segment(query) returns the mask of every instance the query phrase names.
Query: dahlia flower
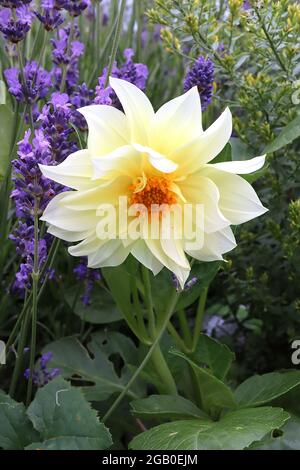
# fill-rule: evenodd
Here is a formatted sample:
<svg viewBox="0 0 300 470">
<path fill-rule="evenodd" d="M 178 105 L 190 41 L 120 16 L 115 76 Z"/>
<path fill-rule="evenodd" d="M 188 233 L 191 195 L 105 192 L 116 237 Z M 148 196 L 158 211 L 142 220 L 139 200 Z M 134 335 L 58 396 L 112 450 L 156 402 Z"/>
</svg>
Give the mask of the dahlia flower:
<svg viewBox="0 0 300 470">
<path fill-rule="evenodd" d="M 80 242 L 68 248 L 71 255 L 88 257 L 88 266 L 94 268 L 119 265 L 131 254 L 156 275 L 165 266 L 175 275 L 182 288 L 191 270 L 188 255 L 200 261 L 223 260 L 223 254 L 237 246 L 230 226 L 240 224 L 260 215 L 266 211 L 250 184 L 238 174 L 250 173 L 262 167 L 266 157 L 262 156 L 246 161 L 236 161 L 220 163 L 211 163 L 229 141 L 232 131 L 232 118 L 228 107 L 209 128 L 204 131 L 201 124 L 201 104 L 197 87 L 166 103 L 155 113 L 150 102 L 143 92 L 134 85 L 121 79 L 111 78 L 109 83 L 118 96 L 124 112 L 106 105 L 92 105 L 79 109 L 87 122 L 89 130 L 87 148 L 73 153 L 62 164 L 55 166 L 39 165 L 45 176 L 72 189 L 54 197 L 45 210 L 42 219 L 49 224 L 48 231 L 55 236 L 70 242 Z M 182 229 L 182 219 L 177 218 L 171 210 L 173 206 L 181 207 L 187 204 L 194 210 L 199 204 L 203 209 L 203 218 L 197 227 L 197 218 L 192 220 L 193 228 L 201 229 L 202 239 L 198 246 L 187 237 Z M 112 212 L 107 215 L 108 206 L 113 207 L 117 215 L 118 233 L 106 227 Z M 153 237 L 151 227 L 158 222 L 168 224 L 167 237 L 161 229 L 158 236 Z M 130 206 L 139 207 L 135 212 L 128 211 L 125 217 L 120 217 L 125 196 Z M 140 225 L 139 237 L 134 237 L 128 227 L 132 222 Z M 153 212 L 152 207 L 162 207 L 162 212 Z"/>
</svg>

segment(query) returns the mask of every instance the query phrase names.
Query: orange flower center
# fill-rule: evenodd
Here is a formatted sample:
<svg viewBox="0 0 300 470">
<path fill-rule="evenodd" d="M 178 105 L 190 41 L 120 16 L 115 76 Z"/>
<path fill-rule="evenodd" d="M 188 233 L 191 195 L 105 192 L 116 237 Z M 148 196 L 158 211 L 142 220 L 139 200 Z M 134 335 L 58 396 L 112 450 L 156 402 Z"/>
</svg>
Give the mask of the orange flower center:
<svg viewBox="0 0 300 470">
<path fill-rule="evenodd" d="M 152 204 L 159 205 L 165 204 L 168 205 L 176 204 L 177 200 L 175 193 L 171 189 L 171 183 L 169 179 L 163 176 L 156 176 L 147 178 L 144 174 L 142 177 L 137 178 L 133 185 L 131 185 L 129 189 L 133 191 L 130 202 L 132 204 L 143 204 L 150 212 Z"/>
</svg>

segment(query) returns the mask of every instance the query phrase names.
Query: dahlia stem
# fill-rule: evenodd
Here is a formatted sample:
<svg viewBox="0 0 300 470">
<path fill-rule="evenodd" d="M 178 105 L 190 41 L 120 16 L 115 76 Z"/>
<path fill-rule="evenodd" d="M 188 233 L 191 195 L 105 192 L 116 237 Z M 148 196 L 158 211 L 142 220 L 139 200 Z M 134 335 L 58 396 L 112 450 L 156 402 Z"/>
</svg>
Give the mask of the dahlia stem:
<svg viewBox="0 0 300 470">
<path fill-rule="evenodd" d="M 162 336 L 166 329 L 170 319 L 173 313 L 179 297 L 180 293 L 175 290 L 174 291 L 170 299 L 170 301 L 165 313 L 165 317 L 160 330 L 158 332 L 155 339 L 143 360 L 140 365 L 130 379 L 126 386 L 104 416 L 102 421 L 105 423 L 120 403 L 143 369 L 150 359 Z"/>
<path fill-rule="evenodd" d="M 119 9 L 117 22 L 116 29 L 116 30 L 113 41 L 111 54 L 109 60 L 106 79 L 105 83 L 105 87 L 107 87 L 109 83 L 109 78 L 112 71 L 113 66 L 115 59 L 117 51 L 121 33 L 122 29 L 122 23 L 125 9 L 126 5 L 126 0 L 122 0 L 122 2 Z"/>
<path fill-rule="evenodd" d="M 143 337 L 147 340 L 144 344 L 151 344 L 151 341 L 148 334 L 144 321 L 144 314 L 142 309 L 141 306 L 138 294 L 138 290 L 137 288 L 135 279 L 131 279 L 131 288 L 133 300 L 134 308 L 137 319 L 137 324 L 139 331 Z"/>
<path fill-rule="evenodd" d="M 186 315 L 184 309 L 180 309 L 177 313 L 178 318 L 184 341 L 187 346 L 192 344 L 192 339 L 190 329 L 187 320 Z"/>
<path fill-rule="evenodd" d="M 177 390 L 175 382 L 163 355 L 158 344 L 154 350 L 152 354 L 152 361 L 158 375 L 162 383 L 162 387 L 166 393 L 171 394 L 177 394 Z M 153 308 L 153 304 L 149 271 L 145 266 L 141 266 L 142 273 L 144 286 L 145 290 L 145 301 L 147 309 L 149 323 L 149 327 L 150 335 L 154 342 L 157 335 L 155 320 L 155 317 Z"/>
<path fill-rule="evenodd" d="M 157 344 L 152 353 L 151 359 L 159 378 L 161 382 L 161 386 L 159 387 L 163 393 L 173 395 L 178 395 L 176 384 L 165 359 L 161 351 L 159 344 Z"/>
<path fill-rule="evenodd" d="M 148 316 L 150 334 L 153 340 L 155 338 L 156 334 L 155 318 L 154 314 L 152 297 L 151 288 L 151 284 L 148 270 L 145 266 L 141 266 L 142 275 L 145 291 L 145 300 Z"/>
<path fill-rule="evenodd" d="M 208 290 L 208 288 L 205 288 L 202 293 L 200 297 L 197 310 L 195 323 L 193 336 L 192 351 L 194 352 L 197 346 L 199 338 L 202 328 L 203 317 L 204 315 L 207 296 Z"/>
</svg>

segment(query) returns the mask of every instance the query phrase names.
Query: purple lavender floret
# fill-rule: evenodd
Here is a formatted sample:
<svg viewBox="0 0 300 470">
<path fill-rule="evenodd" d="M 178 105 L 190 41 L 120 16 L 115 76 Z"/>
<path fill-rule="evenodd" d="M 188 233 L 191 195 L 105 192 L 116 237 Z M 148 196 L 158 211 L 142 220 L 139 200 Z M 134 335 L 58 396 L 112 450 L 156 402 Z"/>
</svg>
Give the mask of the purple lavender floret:
<svg viewBox="0 0 300 470">
<path fill-rule="evenodd" d="M 198 278 L 194 276 L 185 283 L 184 288 L 183 290 L 186 291 L 190 290 L 198 281 Z M 173 273 L 172 275 L 172 283 L 175 288 L 178 292 L 181 291 L 181 287 L 178 278 Z"/>
<path fill-rule="evenodd" d="M 63 17 L 55 7 L 55 0 L 42 0 L 41 5 L 42 10 L 41 12 L 37 11 L 34 12 L 37 17 L 43 25 L 46 31 L 52 31 L 55 29 L 63 23 L 64 19 Z"/>
<path fill-rule="evenodd" d="M 249 10 L 251 7 L 250 1 L 246 0 L 244 0 L 243 5 L 243 9 L 245 10 Z"/>
<path fill-rule="evenodd" d="M 31 3 L 32 0 L 0 0 L 0 5 L 4 7 L 9 8 L 11 9 L 20 7 L 27 4 Z"/>
<path fill-rule="evenodd" d="M 51 41 L 53 49 L 52 54 L 55 66 L 52 71 L 52 75 L 56 88 L 60 89 L 62 80 L 64 77 L 67 92 L 71 94 L 78 83 L 79 75 L 79 70 L 78 65 L 79 57 L 84 53 L 84 45 L 80 41 L 74 40 L 69 44 L 69 37 L 71 33 L 70 28 L 64 28 L 59 30 L 58 37 L 57 39 L 52 39 Z M 63 74 L 64 67 L 66 67 L 66 72 L 65 77 Z M 75 38 L 77 35 L 77 31 L 75 31 Z"/>
<path fill-rule="evenodd" d="M 70 101 L 75 108 L 72 114 L 71 121 L 79 130 L 83 131 L 87 131 L 87 124 L 85 119 L 76 109 L 89 105 L 93 103 L 94 95 L 94 90 L 89 89 L 87 85 L 84 82 L 82 85 L 78 85 L 73 92 L 70 97 Z"/>
<path fill-rule="evenodd" d="M 82 303 L 87 307 L 90 303 L 91 296 L 95 282 L 100 280 L 101 278 L 100 270 L 88 268 L 87 263 L 87 258 L 82 258 L 79 263 L 74 269 L 73 271 L 77 279 L 85 283 L 85 289 L 83 294 L 81 298 Z"/>
<path fill-rule="evenodd" d="M 5 8 L 0 11 L 0 30 L 6 40 L 11 42 L 15 44 L 23 40 L 31 27 L 32 15 L 25 4 L 16 8 L 16 18 L 14 18 L 12 14 L 12 10 Z"/>
<path fill-rule="evenodd" d="M 132 49 L 125 49 L 124 53 L 125 63 L 119 68 L 116 62 L 113 65 L 112 71 L 110 76 L 123 79 L 135 85 L 143 91 L 145 90 L 147 78 L 148 78 L 148 69 L 145 64 L 135 63 L 133 60 L 134 53 Z M 96 88 L 96 96 L 94 102 L 97 104 L 104 104 L 116 107 L 120 109 L 121 105 L 114 91 L 110 86 L 106 87 L 105 86 L 108 68 L 106 66 L 98 80 L 98 85 Z"/>
<path fill-rule="evenodd" d="M 76 17 L 80 15 L 88 6 L 88 1 L 86 0 L 66 0 L 63 2 L 63 8 L 68 11 L 71 16 Z"/>
<path fill-rule="evenodd" d="M 53 352 L 48 352 L 43 354 L 39 360 L 37 365 L 33 372 L 33 383 L 38 387 L 42 387 L 48 383 L 60 374 L 60 369 L 56 368 L 49 368 L 48 363 L 52 360 L 53 356 Z M 29 368 L 24 371 L 24 376 L 28 381 L 31 373 Z"/>
<path fill-rule="evenodd" d="M 53 196 L 63 191 L 64 187 L 44 177 L 39 168 L 38 164 L 55 165 L 61 162 L 70 154 L 77 150 L 77 146 L 71 136 L 74 131 L 69 125 L 72 112 L 72 106 L 67 95 L 58 93 L 53 94 L 48 104 L 44 106 L 36 122 L 37 127 L 32 135 L 31 130 L 26 131 L 24 137 L 18 144 L 18 158 L 12 162 L 14 187 L 11 196 L 15 204 L 16 215 L 21 220 L 9 238 L 15 242 L 17 252 L 21 257 L 21 264 L 14 283 L 12 287 L 14 291 L 22 293 L 25 288 L 29 288 L 31 284 L 31 276 L 33 268 L 34 248 L 34 236 L 33 223 L 35 211 L 40 216 Z M 39 254 L 39 268 L 45 262 L 52 239 L 51 235 L 47 234 L 40 239 L 38 248 Z M 53 277 L 53 271 L 46 274 Z"/>
<path fill-rule="evenodd" d="M 214 66 L 213 62 L 209 58 L 205 59 L 204 57 L 200 56 L 194 63 L 187 73 L 184 82 L 184 90 L 185 92 L 192 88 L 192 87 L 197 86 L 201 100 L 201 105 L 203 110 L 207 108 L 212 99 L 213 90 L 214 72 Z"/>
<path fill-rule="evenodd" d="M 14 67 L 5 70 L 4 75 L 8 85 L 9 92 L 20 102 L 25 102 L 30 104 L 34 103 L 48 94 L 52 82 L 50 73 L 45 70 L 34 61 L 27 62 L 24 68 L 25 83 L 22 82 L 21 73 L 19 69 Z"/>
</svg>

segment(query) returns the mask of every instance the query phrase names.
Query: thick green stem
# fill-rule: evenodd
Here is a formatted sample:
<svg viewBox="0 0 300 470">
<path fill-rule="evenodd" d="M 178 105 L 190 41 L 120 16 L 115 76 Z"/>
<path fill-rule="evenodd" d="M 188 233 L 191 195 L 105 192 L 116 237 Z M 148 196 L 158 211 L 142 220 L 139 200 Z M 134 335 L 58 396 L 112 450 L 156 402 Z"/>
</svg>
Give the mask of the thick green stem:
<svg viewBox="0 0 300 470">
<path fill-rule="evenodd" d="M 151 343 L 144 321 L 144 314 L 140 303 L 136 281 L 133 277 L 131 283 L 131 288 L 135 313 L 137 320 L 137 325 L 139 330 L 143 337 L 147 339 L 147 344 Z"/>
<path fill-rule="evenodd" d="M 153 349 L 151 360 L 155 367 L 157 373 L 160 380 L 161 385 L 161 389 L 165 394 L 176 395 L 178 394 L 176 384 L 164 357 L 161 351 L 159 344 L 158 343 L 154 350 Z"/>
<path fill-rule="evenodd" d="M 165 313 L 165 317 L 160 330 L 157 334 L 156 338 L 153 343 L 145 357 L 121 393 L 109 409 L 103 418 L 103 422 L 106 422 L 111 415 L 120 403 L 143 369 L 151 357 L 163 334 L 166 329 L 173 312 L 178 300 L 180 294 L 174 290 L 173 295 L 172 295 L 168 306 Z"/>
<path fill-rule="evenodd" d="M 192 343 L 192 341 L 191 334 L 186 315 L 184 309 L 182 309 L 178 311 L 177 314 L 179 320 L 180 328 L 182 332 L 183 338 L 186 345 L 186 346 L 190 347 Z"/>
<path fill-rule="evenodd" d="M 153 340 L 155 338 L 156 334 L 155 318 L 154 314 L 151 289 L 151 284 L 149 274 L 149 270 L 145 267 L 143 266 L 141 267 L 143 280 L 145 291 L 145 301 L 147 310 L 149 325 L 150 334 Z"/>
</svg>

